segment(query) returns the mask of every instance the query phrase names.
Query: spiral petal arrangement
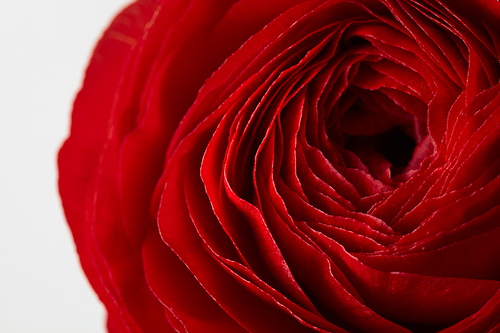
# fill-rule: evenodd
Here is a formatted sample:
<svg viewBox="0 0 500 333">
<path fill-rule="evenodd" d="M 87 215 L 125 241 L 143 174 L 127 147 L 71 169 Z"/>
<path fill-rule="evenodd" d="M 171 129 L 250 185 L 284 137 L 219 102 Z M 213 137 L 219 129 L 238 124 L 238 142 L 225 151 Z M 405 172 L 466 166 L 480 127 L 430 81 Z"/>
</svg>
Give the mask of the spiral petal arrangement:
<svg viewBox="0 0 500 333">
<path fill-rule="evenodd" d="M 116 332 L 500 332 L 500 5 L 497 1 L 375 0 L 312 0 L 308 1 L 218 0 L 140 0 L 123 11 L 109 27 L 96 49 L 74 109 L 71 135 L 59 153 L 61 196 L 85 272 L 109 313 L 108 330 Z"/>
</svg>

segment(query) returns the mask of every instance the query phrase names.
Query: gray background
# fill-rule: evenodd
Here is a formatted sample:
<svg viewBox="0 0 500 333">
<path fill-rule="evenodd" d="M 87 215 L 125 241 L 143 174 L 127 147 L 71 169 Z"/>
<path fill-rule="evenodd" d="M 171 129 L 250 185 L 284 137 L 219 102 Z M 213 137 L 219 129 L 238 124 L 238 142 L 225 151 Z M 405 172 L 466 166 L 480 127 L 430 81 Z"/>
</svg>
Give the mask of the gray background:
<svg viewBox="0 0 500 333">
<path fill-rule="evenodd" d="M 95 333 L 104 332 L 105 316 L 103 308 L 90 288 L 80 268 L 69 230 L 65 223 L 57 192 L 56 155 L 60 145 L 68 134 L 71 105 L 83 79 L 83 73 L 93 48 L 100 35 L 116 13 L 130 1 L 120 0 L 29 0 L 25 1 L 0 1 L 0 332 L 12 333 L 23 332 L 86 332 Z"/>
</svg>

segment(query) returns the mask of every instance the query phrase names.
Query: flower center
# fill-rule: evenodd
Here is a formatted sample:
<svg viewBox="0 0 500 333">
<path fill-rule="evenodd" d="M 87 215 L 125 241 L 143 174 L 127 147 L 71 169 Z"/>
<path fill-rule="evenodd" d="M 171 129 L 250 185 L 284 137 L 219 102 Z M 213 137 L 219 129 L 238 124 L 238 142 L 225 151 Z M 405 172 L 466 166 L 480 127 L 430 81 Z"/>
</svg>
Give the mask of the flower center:
<svg viewBox="0 0 500 333">
<path fill-rule="evenodd" d="M 384 159 L 391 163 L 391 168 L 390 168 L 392 177 L 396 176 L 404 172 L 412 158 L 416 145 L 415 140 L 405 132 L 404 128 L 398 126 L 392 128 L 385 132 L 371 136 L 362 136 L 362 135 L 350 137 L 345 144 L 344 148 L 353 152 L 365 162 L 369 158 L 369 155 L 382 155 Z"/>
<path fill-rule="evenodd" d="M 375 146 L 378 151 L 392 164 L 393 168 L 405 168 L 411 160 L 415 146 L 415 141 L 409 136 L 399 127 L 396 127 L 388 131 L 377 136 Z"/>
<path fill-rule="evenodd" d="M 339 143 L 347 151 L 354 153 L 367 168 L 374 177 L 383 180 L 386 170 L 391 172 L 388 177 L 393 178 L 403 174 L 409 169 L 413 169 L 416 161 L 411 162 L 415 151 L 420 143 L 427 134 L 426 124 L 378 91 L 367 91 L 354 88 L 349 90 L 346 94 L 346 100 L 350 100 L 339 120 L 339 127 L 342 139 Z"/>
</svg>

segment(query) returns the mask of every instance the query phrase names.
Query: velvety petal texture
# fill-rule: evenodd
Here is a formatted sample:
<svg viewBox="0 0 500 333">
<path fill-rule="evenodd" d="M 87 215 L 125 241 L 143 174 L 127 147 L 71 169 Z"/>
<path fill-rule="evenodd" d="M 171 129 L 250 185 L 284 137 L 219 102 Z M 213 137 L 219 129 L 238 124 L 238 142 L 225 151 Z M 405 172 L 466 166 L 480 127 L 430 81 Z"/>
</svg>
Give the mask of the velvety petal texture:
<svg viewBox="0 0 500 333">
<path fill-rule="evenodd" d="M 74 106 L 70 136 L 59 152 L 60 193 L 84 271 L 108 312 L 108 332 L 484 332 L 500 332 L 500 2 L 489 0 L 137 0 L 116 17 L 96 47 Z"/>
</svg>

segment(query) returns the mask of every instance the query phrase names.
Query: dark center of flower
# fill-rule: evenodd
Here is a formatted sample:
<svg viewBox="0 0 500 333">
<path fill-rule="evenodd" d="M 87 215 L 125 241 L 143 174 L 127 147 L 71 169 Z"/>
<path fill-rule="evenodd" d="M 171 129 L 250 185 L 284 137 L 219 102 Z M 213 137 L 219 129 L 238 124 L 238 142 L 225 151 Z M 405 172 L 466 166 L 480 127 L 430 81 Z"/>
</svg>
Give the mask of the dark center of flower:
<svg viewBox="0 0 500 333">
<path fill-rule="evenodd" d="M 407 135 L 401 127 L 394 127 L 388 131 L 374 137 L 375 143 L 375 149 L 379 152 L 392 164 L 391 172 L 392 176 L 402 173 L 407 166 L 411 159 L 416 145 L 414 139 Z"/>
<path fill-rule="evenodd" d="M 419 124 L 415 117 L 409 113 L 404 111 L 392 102 L 385 99 L 381 99 L 377 92 L 362 91 L 357 94 L 364 93 L 365 102 L 357 98 L 343 114 L 340 120 L 340 130 L 342 134 L 342 141 L 337 141 L 344 149 L 357 155 L 361 162 L 365 164 L 371 172 L 377 173 L 390 165 L 390 174 L 391 178 L 404 173 L 412 159 L 415 150 L 421 138 L 418 129 L 424 125 Z M 385 104 L 369 103 L 376 97 Z M 349 96 L 350 91 L 345 96 Z"/>
<path fill-rule="evenodd" d="M 358 135 L 354 136 L 344 135 L 344 149 L 354 152 L 365 164 L 370 164 L 369 160 L 382 156 L 386 160 L 391 164 L 391 176 L 393 177 L 404 172 L 412 158 L 416 145 L 415 140 L 405 132 L 404 128 L 398 126 L 390 129 L 384 132 L 370 136 Z"/>
</svg>

